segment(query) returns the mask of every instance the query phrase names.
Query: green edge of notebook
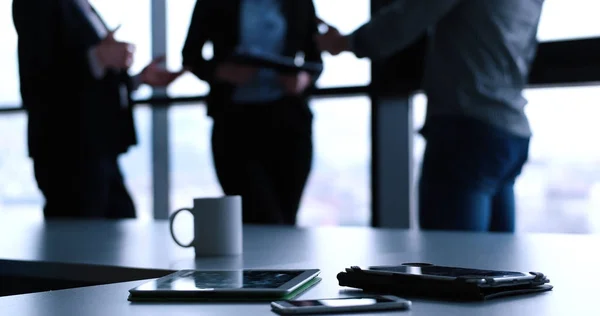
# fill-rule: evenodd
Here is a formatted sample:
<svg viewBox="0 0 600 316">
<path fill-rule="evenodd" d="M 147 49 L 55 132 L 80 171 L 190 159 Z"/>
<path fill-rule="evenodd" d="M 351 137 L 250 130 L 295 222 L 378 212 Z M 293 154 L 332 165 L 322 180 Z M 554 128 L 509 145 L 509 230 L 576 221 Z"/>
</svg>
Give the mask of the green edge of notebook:
<svg viewBox="0 0 600 316">
<path fill-rule="evenodd" d="M 159 298 L 142 298 L 129 295 L 128 300 L 132 302 L 269 302 L 275 300 L 289 300 L 293 299 L 311 288 L 321 281 L 321 278 L 315 277 L 296 290 L 284 296 L 262 297 L 232 297 L 224 298 L 212 297 L 208 298 L 204 297 L 184 298 L 169 297 Z"/>
</svg>

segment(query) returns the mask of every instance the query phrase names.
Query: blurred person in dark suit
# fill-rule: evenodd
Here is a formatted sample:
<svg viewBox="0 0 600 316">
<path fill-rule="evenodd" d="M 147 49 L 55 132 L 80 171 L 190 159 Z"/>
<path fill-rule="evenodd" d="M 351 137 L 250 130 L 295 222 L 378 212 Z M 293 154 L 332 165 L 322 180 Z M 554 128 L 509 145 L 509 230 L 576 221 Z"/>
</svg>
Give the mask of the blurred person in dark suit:
<svg viewBox="0 0 600 316">
<path fill-rule="evenodd" d="M 119 155 L 125 153 L 129 147 L 136 144 L 136 138 L 130 93 L 143 83 L 153 86 L 166 86 L 181 74 L 167 71 L 160 66 L 162 59 L 154 59 L 138 76 L 130 77 L 127 71 L 133 61 L 134 45 L 114 39 L 114 31 L 109 30 L 97 13 L 86 0 L 13 0 L 13 18 L 18 37 L 18 47 L 20 86 L 23 105 L 28 115 L 28 136 L 29 154 L 33 161 L 36 181 L 45 198 L 44 218 L 136 218 L 134 204 L 125 186 L 118 162 Z"/>
<path fill-rule="evenodd" d="M 227 61 L 237 48 L 293 58 L 302 53 L 306 62 L 322 63 L 321 56 L 314 39 L 317 29 L 315 10 L 312 0 L 197 0 L 182 55 L 184 67 L 209 84 L 211 88 L 207 101 L 208 115 L 213 118 L 212 145 L 213 159 L 217 175 L 223 191 L 228 195 L 241 195 L 243 202 L 243 219 L 245 223 L 295 225 L 296 217 L 312 163 L 312 114 L 307 102 L 307 92 L 315 83 L 321 73 L 282 73 L 275 70 L 252 67 Z M 204 57 L 202 51 L 207 42 L 212 42 L 214 55 L 211 60 Z"/>
<path fill-rule="evenodd" d="M 426 54 L 423 87 L 428 99 L 426 122 L 422 132 L 427 142 L 422 165 L 419 187 L 419 216 L 421 228 L 428 229 L 511 232 L 515 230 L 515 206 L 514 183 L 527 159 L 531 131 L 524 109 L 527 102 L 522 95 L 537 48 L 537 30 L 544 0 L 397 0 L 382 9 L 368 22 L 346 37 L 333 27 L 318 37 L 320 48 L 335 55 L 343 51 L 352 51 L 356 56 L 377 59 L 389 57 L 410 45 L 423 35 L 428 34 L 428 45 Z"/>
</svg>

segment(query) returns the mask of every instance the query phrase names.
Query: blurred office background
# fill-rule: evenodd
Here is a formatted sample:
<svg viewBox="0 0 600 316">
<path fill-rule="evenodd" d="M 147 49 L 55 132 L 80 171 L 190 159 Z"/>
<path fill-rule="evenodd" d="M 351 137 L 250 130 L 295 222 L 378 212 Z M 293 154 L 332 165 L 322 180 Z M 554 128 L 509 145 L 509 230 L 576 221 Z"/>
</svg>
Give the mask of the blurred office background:
<svg viewBox="0 0 600 316">
<path fill-rule="evenodd" d="M 534 133 L 531 145 L 530 160 L 517 184 L 518 231 L 584 233 L 600 231 L 600 144 L 597 140 L 600 132 L 600 88 L 595 86 L 533 89 L 525 92 L 529 102 L 527 109 Z M 313 98 L 311 104 L 315 117 L 314 125 L 315 157 L 312 173 L 299 216 L 299 225 L 369 225 L 371 214 L 370 162 L 371 138 L 371 101 L 366 95 L 334 98 Z M 222 194 L 211 165 L 210 136 L 211 121 L 206 117 L 203 103 L 190 104 L 176 104 L 168 109 L 170 170 L 170 206 L 171 210 L 190 205 L 193 197 L 214 196 Z M 42 198 L 36 187 L 26 145 L 26 117 L 24 112 L 0 112 L 0 212 L 19 212 L 41 217 Z M 600 25 L 597 19 L 600 3 L 596 0 L 546 0 L 538 36 L 542 41 L 600 36 Z M 136 106 L 135 113 L 139 142 L 121 161 L 128 185 L 137 206 L 140 220 L 150 220 L 152 216 L 152 167 L 151 110 L 147 105 Z M 112 27 L 122 24 L 116 38 L 136 43 L 137 48 L 136 61 L 131 72 L 136 73 L 151 60 L 151 23 L 150 0 L 93 0 L 93 4 Z M 11 0 L 0 0 L 0 109 L 20 106 L 16 47 L 17 39 L 12 23 Z M 357 59 L 350 53 L 335 57 L 325 56 L 325 71 L 317 85 L 322 88 L 366 85 L 370 83 L 370 61 Z M 370 19 L 369 0 L 314 0 L 318 15 L 344 32 L 349 32 Z M 170 68 L 177 69 L 181 61 L 180 50 L 184 41 L 195 0 L 167 0 L 167 63 Z M 205 95 L 209 86 L 187 73 L 167 90 L 172 97 Z M 414 97 L 414 112 L 415 131 L 423 124 L 426 100 L 422 94 Z M 417 171 L 424 146 L 424 141 L 415 133 L 415 167 Z M 135 96 L 142 99 L 150 96 L 150 89 L 140 89 Z"/>
</svg>

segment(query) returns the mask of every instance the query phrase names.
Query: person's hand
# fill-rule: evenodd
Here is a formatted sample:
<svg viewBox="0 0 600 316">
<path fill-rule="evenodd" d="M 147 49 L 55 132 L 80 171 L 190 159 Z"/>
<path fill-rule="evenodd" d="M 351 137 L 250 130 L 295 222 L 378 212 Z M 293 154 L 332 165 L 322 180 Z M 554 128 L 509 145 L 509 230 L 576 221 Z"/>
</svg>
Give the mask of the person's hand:
<svg viewBox="0 0 600 316">
<path fill-rule="evenodd" d="M 339 54 L 350 49 L 348 38 L 340 33 L 338 29 L 328 24 L 321 19 L 317 18 L 317 24 L 323 25 L 327 28 L 326 32 L 315 35 L 315 40 L 320 51 L 324 51 L 329 53 L 334 56 Z"/>
<path fill-rule="evenodd" d="M 172 72 L 167 70 L 160 65 L 164 62 L 165 58 L 166 57 L 162 56 L 157 58 L 156 58 L 147 66 L 143 70 L 140 75 L 141 82 L 149 85 L 155 87 L 164 87 L 169 85 L 173 81 L 179 77 L 185 70 L 181 70 L 177 72 Z"/>
<path fill-rule="evenodd" d="M 283 86 L 286 93 L 290 95 L 299 95 L 303 93 L 310 85 L 312 80 L 310 74 L 304 71 L 294 75 L 281 75 L 280 80 Z"/>
<path fill-rule="evenodd" d="M 106 68 L 119 69 L 127 69 L 133 64 L 133 55 L 135 50 L 135 46 L 129 43 L 117 41 L 114 37 L 115 32 L 120 28 L 118 27 L 114 30 L 109 32 L 105 38 L 96 46 L 95 51 L 96 56 L 101 64 Z"/>
<path fill-rule="evenodd" d="M 224 63 L 217 66 L 215 75 L 218 80 L 227 82 L 228 83 L 236 85 L 242 85 L 248 82 L 252 79 L 256 73 L 258 69 L 254 67 L 240 65 L 232 63 Z"/>
</svg>

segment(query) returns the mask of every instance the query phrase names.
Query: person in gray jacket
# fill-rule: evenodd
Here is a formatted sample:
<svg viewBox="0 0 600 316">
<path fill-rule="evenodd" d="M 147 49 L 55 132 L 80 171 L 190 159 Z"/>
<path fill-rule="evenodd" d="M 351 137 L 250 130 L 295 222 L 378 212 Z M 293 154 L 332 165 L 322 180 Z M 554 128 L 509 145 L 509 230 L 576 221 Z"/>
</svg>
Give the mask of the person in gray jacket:
<svg viewBox="0 0 600 316">
<path fill-rule="evenodd" d="M 423 86 L 428 99 L 426 122 L 421 132 L 427 143 L 423 159 L 419 184 L 419 222 L 422 229 L 513 232 L 515 228 L 515 208 L 514 183 L 527 159 L 531 132 L 524 108 L 527 102 L 522 95 L 537 48 L 537 31 L 544 0 L 397 0 L 382 9 L 368 22 L 349 35 L 342 35 L 335 27 L 329 26 L 326 32 L 319 35 L 317 39 L 321 49 L 334 55 L 348 50 L 358 57 L 367 57 L 373 60 L 389 57 L 410 45 L 424 34 L 429 35 L 425 64 Z"/>
</svg>

